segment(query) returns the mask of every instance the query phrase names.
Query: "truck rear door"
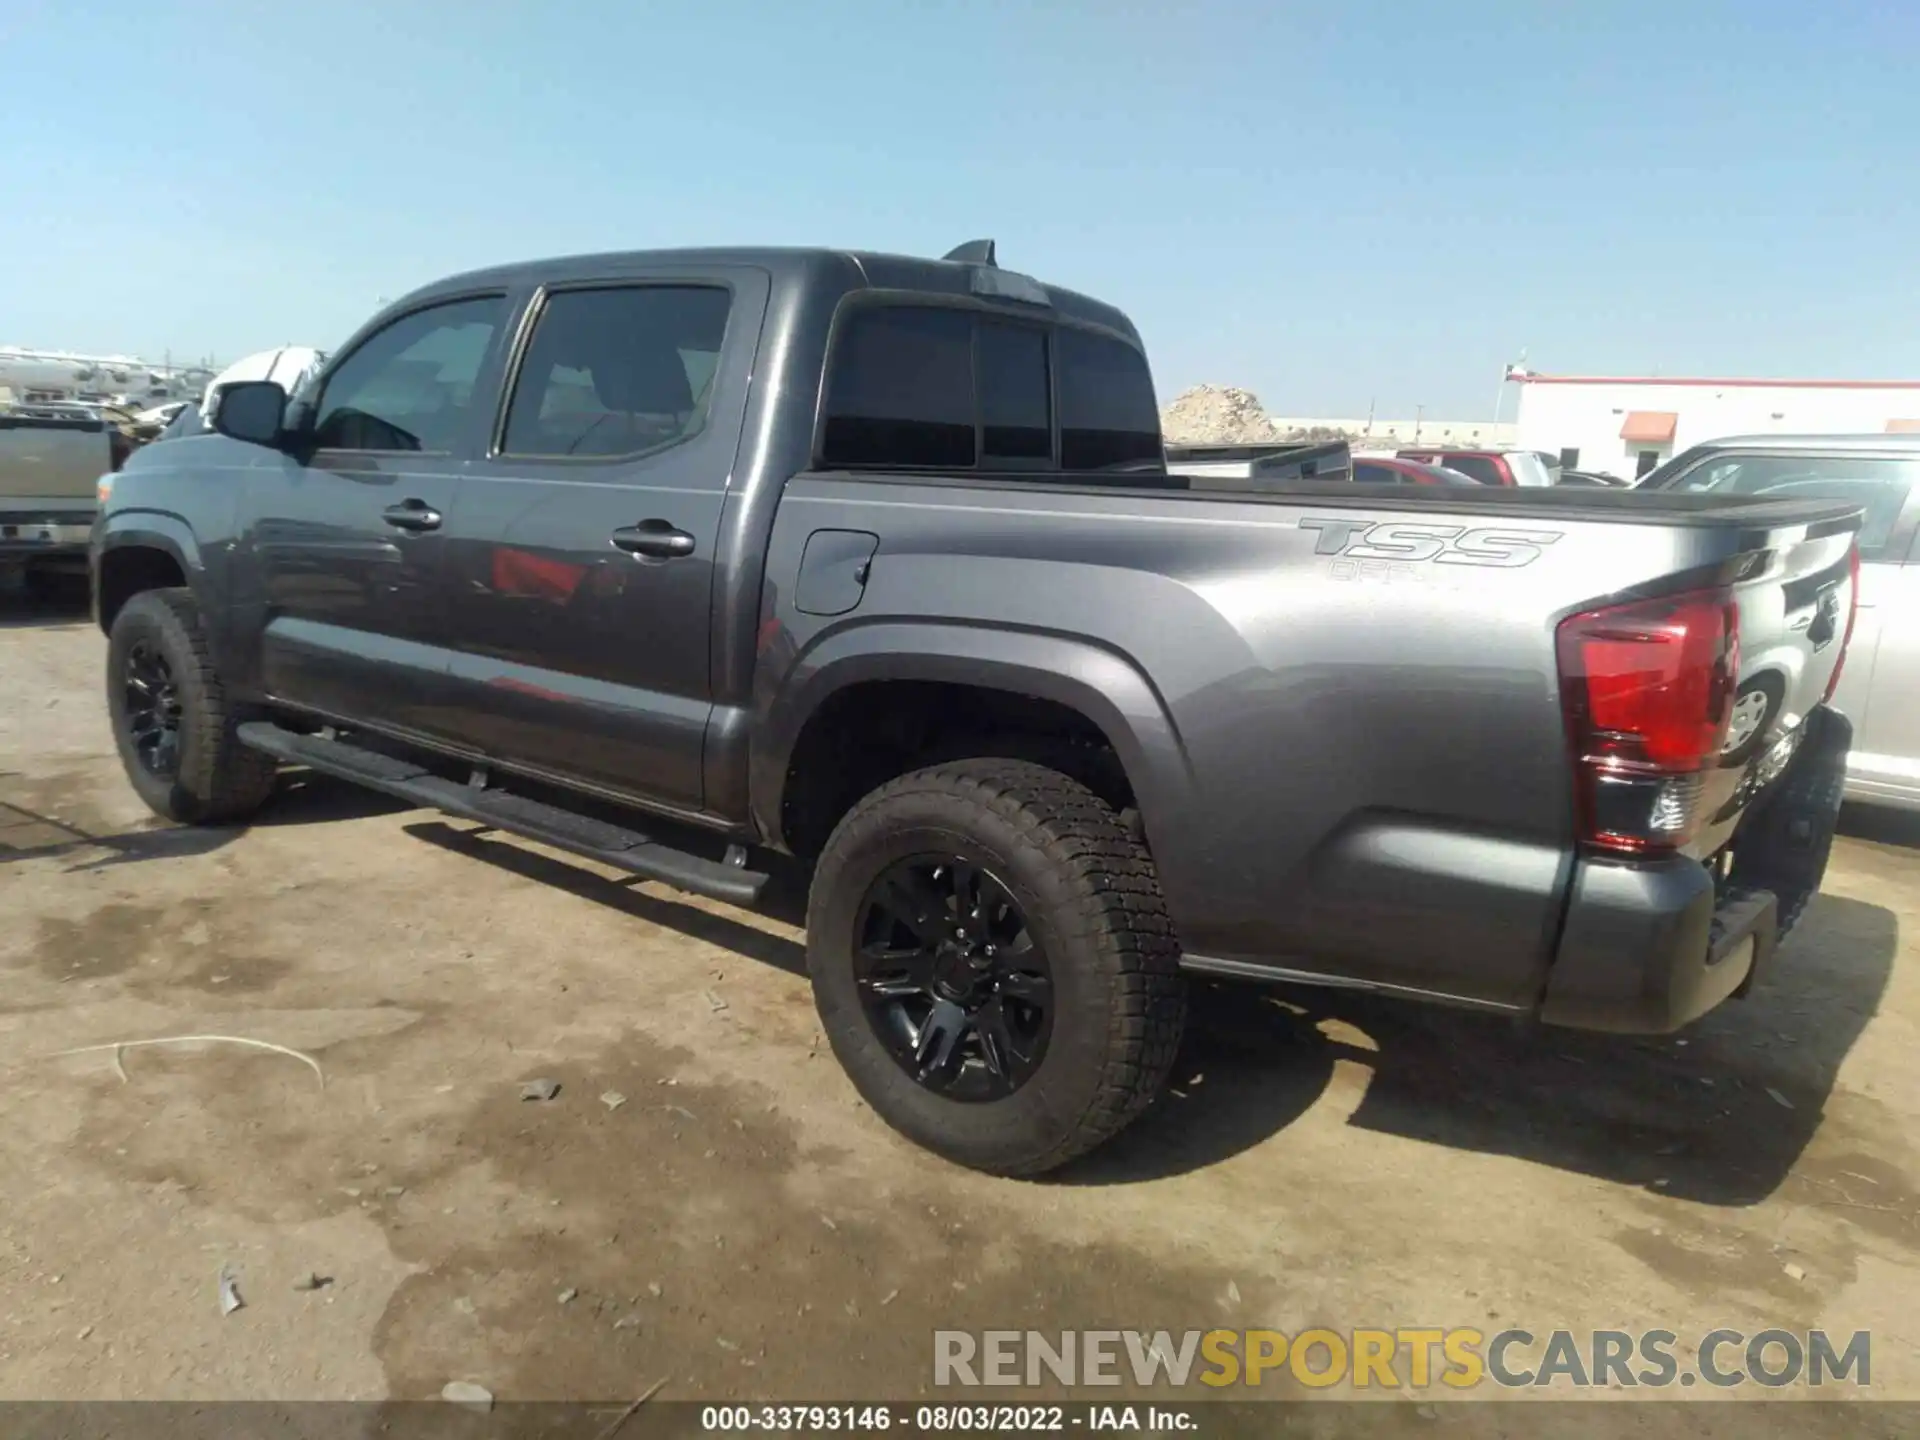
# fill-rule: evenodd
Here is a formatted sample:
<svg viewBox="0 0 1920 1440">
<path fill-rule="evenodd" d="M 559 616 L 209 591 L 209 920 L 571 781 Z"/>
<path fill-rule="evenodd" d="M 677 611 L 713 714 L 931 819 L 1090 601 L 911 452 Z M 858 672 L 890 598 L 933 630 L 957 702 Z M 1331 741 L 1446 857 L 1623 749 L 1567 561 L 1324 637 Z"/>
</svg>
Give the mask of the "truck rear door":
<svg viewBox="0 0 1920 1440">
<path fill-rule="evenodd" d="M 467 472 L 460 505 L 446 527 L 451 559 L 446 586 L 459 741 L 559 778 L 686 810 L 702 807 L 704 737 L 712 707 L 710 616 L 722 514 L 744 421 L 752 362 L 771 285 L 765 272 L 744 267 L 665 266 L 615 278 L 557 278 L 532 297 L 531 322 L 509 364 L 503 408 L 489 443 Z"/>
</svg>

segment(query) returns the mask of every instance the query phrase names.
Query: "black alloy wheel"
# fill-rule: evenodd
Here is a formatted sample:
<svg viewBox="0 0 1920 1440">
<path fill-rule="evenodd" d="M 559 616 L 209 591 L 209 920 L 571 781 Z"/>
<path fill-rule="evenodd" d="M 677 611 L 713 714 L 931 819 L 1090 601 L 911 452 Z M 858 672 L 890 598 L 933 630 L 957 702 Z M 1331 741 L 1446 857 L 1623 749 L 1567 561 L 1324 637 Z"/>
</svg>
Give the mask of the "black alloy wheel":
<svg viewBox="0 0 1920 1440">
<path fill-rule="evenodd" d="M 155 778 L 171 780 L 179 773 L 182 705 L 172 668 L 158 646 L 143 640 L 129 647 L 123 668 L 122 679 L 126 733 L 141 766 Z"/>
<path fill-rule="evenodd" d="M 890 864 L 868 889 L 857 914 L 856 980 L 868 1023 L 894 1061 L 924 1088 L 960 1102 L 1001 1100 L 1019 1090 L 1037 1071 L 1051 1038 L 1055 1011 L 1053 979 L 1048 960 L 1009 888 L 987 869 L 959 856 L 918 855 Z"/>
</svg>

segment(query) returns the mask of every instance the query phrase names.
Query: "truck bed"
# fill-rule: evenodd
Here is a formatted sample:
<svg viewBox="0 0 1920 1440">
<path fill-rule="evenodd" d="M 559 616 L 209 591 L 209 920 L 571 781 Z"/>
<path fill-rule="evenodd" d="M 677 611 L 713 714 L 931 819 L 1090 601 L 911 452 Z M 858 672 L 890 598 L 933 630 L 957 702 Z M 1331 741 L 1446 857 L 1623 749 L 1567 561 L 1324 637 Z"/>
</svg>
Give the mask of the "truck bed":
<svg viewBox="0 0 1920 1440">
<path fill-rule="evenodd" d="M 1860 507 L 1844 501 L 1772 499 L 1633 489 L 1482 487 L 1477 489 L 1424 487 L 1414 496 L 1394 488 L 1373 488 L 1340 481 L 1286 480 L 1246 488 L 1241 477 L 1136 471 L 1104 473 L 1095 478 L 1083 473 L 942 474 L 931 472 L 897 477 L 903 483 L 970 490 L 1001 485 L 1028 491 L 1041 488 L 1081 495 L 1152 492 L 1222 502 L 1281 505 L 1315 501 L 1337 503 L 1342 509 L 1496 517 L 1567 523 L 1580 521 L 1722 529 L 1842 523 L 1861 514 Z M 872 476 L 850 472 L 814 472 L 820 479 L 870 480 Z"/>
<path fill-rule="evenodd" d="M 1741 685 L 1774 684 L 1779 700 L 1768 726 L 1792 729 L 1819 704 L 1842 647 L 1808 640 L 1814 605 L 1848 602 L 1847 557 L 1861 512 L 1846 503 L 1551 489 L 1450 490 L 1299 481 L 1257 491 L 1216 491 L 1182 475 L 982 477 L 809 472 L 787 482 L 766 568 L 781 645 L 764 655 L 760 694 L 780 700 L 757 715 L 766 758 L 784 758 L 785 703 L 809 706 L 838 669 L 856 675 L 892 653 L 950 657 L 955 675 L 978 675 L 1002 661 L 1002 684 L 1089 713 L 1107 729 L 1133 778 L 1169 904 L 1189 953 L 1233 964 L 1286 968 L 1513 1009 L 1531 1009 L 1544 985 L 1579 843 L 1555 634 L 1562 618 L 1625 598 L 1729 583 L 1740 612 Z M 802 572 L 808 537 L 824 530 L 877 537 L 863 596 L 843 615 L 811 615 L 793 602 L 817 582 Z M 1706 821 L 1679 861 L 1692 871 L 1729 841 L 1751 796 L 1742 765 L 1705 781 Z M 763 824 L 777 831 L 778 772 L 761 769 L 754 789 Z"/>
</svg>

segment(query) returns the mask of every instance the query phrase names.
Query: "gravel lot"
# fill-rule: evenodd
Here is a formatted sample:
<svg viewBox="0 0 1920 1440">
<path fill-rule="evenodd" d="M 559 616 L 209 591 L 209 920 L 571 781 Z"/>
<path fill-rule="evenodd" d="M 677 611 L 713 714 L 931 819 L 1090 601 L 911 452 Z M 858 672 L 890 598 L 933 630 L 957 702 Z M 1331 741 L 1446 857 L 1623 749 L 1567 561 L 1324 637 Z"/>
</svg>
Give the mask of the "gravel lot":
<svg viewBox="0 0 1920 1440">
<path fill-rule="evenodd" d="M 672 1396 L 904 1398 L 928 1392 L 934 1328 L 1484 1326 L 1734 1329 L 1872 1329 L 1874 1392 L 1920 1399 L 1919 988 L 1920 826 L 1852 814 L 1821 898 L 1757 991 L 1674 1041 L 1618 1042 L 1325 993 L 1203 990 L 1175 1091 L 1118 1144 L 1047 1184 L 1003 1183 L 956 1170 L 897 1140 L 864 1110 L 817 1037 L 791 902 L 737 912 L 318 780 L 294 784 L 250 829 L 163 829 L 123 784 L 99 700 L 104 642 L 75 607 L 34 610 L 0 600 L 0 1067 L 8 1102 L 0 1142 L 0 1398 L 418 1397 L 470 1379 L 505 1397 L 629 1397 L 664 1376 Z M 58 1052 L 188 1033 L 229 1035 L 299 1048 L 323 1066 L 233 1044 Z M 230 1266 L 247 1307 L 222 1318 L 215 1277 Z M 551 1102 L 518 1098 L 533 1077 L 561 1083 Z"/>
</svg>

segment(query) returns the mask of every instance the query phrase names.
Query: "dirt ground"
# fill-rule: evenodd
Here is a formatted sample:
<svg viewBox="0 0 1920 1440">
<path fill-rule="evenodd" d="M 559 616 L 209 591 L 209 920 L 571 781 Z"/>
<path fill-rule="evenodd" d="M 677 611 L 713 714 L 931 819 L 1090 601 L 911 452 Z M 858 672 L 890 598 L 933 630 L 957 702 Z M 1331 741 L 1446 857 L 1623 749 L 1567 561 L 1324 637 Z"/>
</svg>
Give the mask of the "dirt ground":
<svg viewBox="0 0 1920 1440">
<path fill-rule="evenodd" d="M 75 606 L 33 610 L 0 601 L 0 1218 L 0 1398 L 427 1398 L 464 1379 L 504 1397 L 629 1397 L 663 1376 L 677 1397 L 910 1397 L 929 1393 L 935 1328 L 1434 1326 L 1713 1329 L 1871 1329 L 1874 1392 L 1920 1399 L 1920 1130 L 1919 826 L 1851 815 L 1821 898 L 1755 993 L 1676 1039 L 1644 1042 L 1523 1029 L 1493 1019 L 1318 993 L 1204 988 L 1173 1092 L 1116 1145 L 1045 1184 L 1004 1183 L 957 1170 L 899 1141 L 862 1107 L 818 1037 L 790 903 L 746 914 L 324 782 L 293 783 L 254 826 L 218 831 L 167 830 L 145 813 L 121 778 L 99 700 L 104 643 Z M 200 1033 L 294 1046 L 320 1064 L 230 1044 L 55 1052 Z M 223 1318 L 215 1287 L 228 1266 L 246 1307 Z M 560 1082 L 551 1102 L 519 1098 L 531 1078 Z"/>
</svg>

